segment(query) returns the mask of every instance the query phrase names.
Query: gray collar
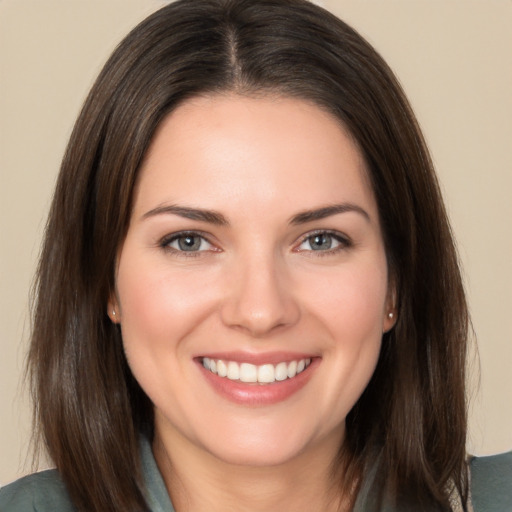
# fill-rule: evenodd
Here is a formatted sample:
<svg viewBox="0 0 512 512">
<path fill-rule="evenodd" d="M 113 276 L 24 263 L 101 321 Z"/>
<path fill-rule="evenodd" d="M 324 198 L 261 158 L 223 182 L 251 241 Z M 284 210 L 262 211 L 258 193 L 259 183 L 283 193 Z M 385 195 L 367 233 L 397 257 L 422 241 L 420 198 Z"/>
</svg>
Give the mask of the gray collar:
<svg viewBox="0 0 512 512">
<path fill-rule="evenodd" d="M 147 492 L 147 500 L 152 512 L 175 512 L 162 477 L 158 468 L 152 452 L 150 441 L 145 436 L 140 436 L 140 445 L 142 468 L 144 478 Z"/>
</svg>

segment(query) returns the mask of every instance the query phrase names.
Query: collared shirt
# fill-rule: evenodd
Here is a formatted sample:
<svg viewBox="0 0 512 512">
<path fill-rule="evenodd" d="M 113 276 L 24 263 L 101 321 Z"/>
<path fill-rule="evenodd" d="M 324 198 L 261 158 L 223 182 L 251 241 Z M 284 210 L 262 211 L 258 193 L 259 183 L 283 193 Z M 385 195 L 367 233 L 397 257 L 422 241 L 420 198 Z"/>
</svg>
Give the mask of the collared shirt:
<svg viewBox="0 0 512 512">
<path fill-rule="evenodd" d="M 15 482 L 0 489 L 0 512 L 76 512 L 58 472 L 54 470 L 46 470 L 20 479 Z M 512 451 L 496 456 L 473 458 L 470 463 L 471 471 L 471 490 L 474 512 L 512 512 Z M 147 502 L 152 512 L 175 512 L 162 477 L 156 464 L 149 441 L 143 437 L 140 442 L 142 467 L 147 493 Z M 397 512 L 388 506 L 379 511 L 373 499 L 372 489 L 375 477 L 375 470 L 371 470 L 363 484 L 355 505 L 354 512 Z"/>
</svg>

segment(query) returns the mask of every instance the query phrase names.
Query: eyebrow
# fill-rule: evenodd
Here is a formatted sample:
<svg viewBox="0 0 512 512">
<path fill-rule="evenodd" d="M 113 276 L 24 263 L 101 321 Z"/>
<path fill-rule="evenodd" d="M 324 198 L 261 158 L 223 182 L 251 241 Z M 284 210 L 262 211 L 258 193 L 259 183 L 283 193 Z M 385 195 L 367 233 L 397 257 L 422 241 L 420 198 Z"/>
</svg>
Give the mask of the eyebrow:
<svg viewBox="0 0 512 512">
<path fill-rule="evenodd" d="M 155 208 L 145 213 L 142 217 L 143 220 L 154 216 L 165 214 L 171 214 L 192 220 L 200 221 L 221 226 L 227 226 L 229 223 L 225 216 L 216 211 L 175 205 L 163 205 Z M 349 203 L 338 204 L 330 205 L 314 209 L 302 211 L 292 217 L 289 222 L 292 225 L 299 225 L 323 219 L 338 214 L 350 212 L 354 212 L 363 216 L 366 220 L 370 221 L 370 216 L 364 209 L 357 205 Z"/>
<path fill-rule="evenodd" d="M 354 212 L 363 216 L 367 221 L 371 221 L 369 214 L 362 208 L 360 206 L 349 203 L 338 204 L 330 205 L 310 210 L 306 210 L 295 215 L 290 220 L 290 224 L 295 225 L 303 224 L 319 220 L 338 214 L 350 212 Z"/>
<path fill-rule="evenodd" d="M 200 221 L 216 225 L 223 226 L 228 225 L 228 221 L 221 213 L 211 210 L 207 210 L 199 208 L 195 208 L 173 205 L 163 205 L 155 208 L 145 213 L 142 217 L 143 220 L 157 215 L 166 214 L 172 214 L 192 220 Z"/>
</svg>

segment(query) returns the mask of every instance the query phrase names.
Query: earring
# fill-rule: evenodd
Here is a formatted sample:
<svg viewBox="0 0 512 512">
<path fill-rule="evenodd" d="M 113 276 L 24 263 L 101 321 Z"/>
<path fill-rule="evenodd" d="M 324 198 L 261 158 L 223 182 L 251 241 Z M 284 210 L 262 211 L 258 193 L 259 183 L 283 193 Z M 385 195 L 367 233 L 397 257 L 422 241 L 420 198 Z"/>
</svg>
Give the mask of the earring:
<svg viewBox="0 0 512 512">
<path fill-rule="evenodd" d="M 393 312 L 389 312 L 388 314 L 388 318 L 391 319 L 393 319 L 394 315 L 394 314 Z"/>
</svg>

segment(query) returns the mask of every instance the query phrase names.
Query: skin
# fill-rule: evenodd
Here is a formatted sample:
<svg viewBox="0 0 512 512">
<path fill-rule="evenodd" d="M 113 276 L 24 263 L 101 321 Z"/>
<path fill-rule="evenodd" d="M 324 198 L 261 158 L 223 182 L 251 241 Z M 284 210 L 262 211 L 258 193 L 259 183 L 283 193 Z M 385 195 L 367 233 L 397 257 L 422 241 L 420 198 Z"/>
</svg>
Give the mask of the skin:
<svg viewBox="0 0 512 512">
<path fill-rule="evenodd" d="M 332 487 L 332 463 L 344 438 L 345 418 L 365 388 L 375 368 L 383 334 L 393 326 L 392 292 L 388 283 L 387 263 L 376 203 L 359 149 L 337 120 L 316 106 L 301 100 L 274 97 L 252 98 L 229 94 L 189 99 L 164 120 L 155 136 L 142 167 L 127 235 L 119 254 L 115 293 L 109 304 L 111 319 L 120 324 L 130 369 L 155 406 L 155 457 L 177 510 L 267 510 L 333 510 L 343 507 L 343 500 Z M 248 355 L 274 354 L 279 351 L 312 355 L 314 361 L 306 384 L 291 396 L 272 404 L 235 403 L 220 394 L 208 382 L 196 357 L 226 350 Z M 212 211 L 222 215 L 224 224 L 186 218 L 175 211 L 161 211 L 170 205 Z M 299 213 L 342 204 L 348 210 L 305 222 L 291 222 Z M 179 239 L 172 236 L 183 231 L 195 232 L 198 251 L 180 251 Z M 320 231 L 333 234 L 319 251 L 312 236 Z"/>
</svg>

